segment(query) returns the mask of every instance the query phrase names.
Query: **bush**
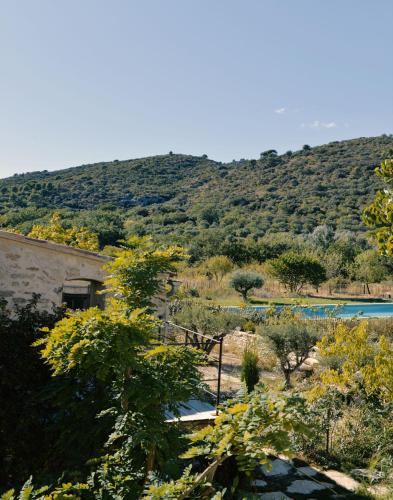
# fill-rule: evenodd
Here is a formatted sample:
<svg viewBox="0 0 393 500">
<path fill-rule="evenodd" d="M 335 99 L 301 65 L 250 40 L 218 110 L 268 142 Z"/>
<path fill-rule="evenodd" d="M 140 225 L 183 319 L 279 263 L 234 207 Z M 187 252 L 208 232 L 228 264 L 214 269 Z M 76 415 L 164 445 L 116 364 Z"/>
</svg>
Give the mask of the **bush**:
<svg viewBox="0 0 393 500">
<path fill-rule="evenodd" d="M 243 352 L 242 362 L 241 369 L 241 379 L 245 384 L 248 393 L 253 391 L 255 386 L 259 381 L 259 370 L 258 365 L 259 357 L 255 345 L 246 345 L 246 346 Z"/>
<path fill-rule="evenodd" d="M 54 438 L 52 434 L 51 415 L 54 410 L 53 405 L 42 395 L 48 392 L 51 381 L 50 370 L 42 363 L 37 349 L 32 349 L 31 344 L 42 336 L 41 327 L 52 327 L 60 315 L 60 311 L 55 311 L 51 314 L 38 311 L 37 306 L 39 296 L 37 295 L 23 307 L 18 307 L 13 315 L 8 309 L 5 300 L 0 301 L 0 457 L 0 483 L 3 487 L 19 481 L 40 470 L 48 459 L 46 452 L 49 443 L 54 444 Z"/>
</svg>

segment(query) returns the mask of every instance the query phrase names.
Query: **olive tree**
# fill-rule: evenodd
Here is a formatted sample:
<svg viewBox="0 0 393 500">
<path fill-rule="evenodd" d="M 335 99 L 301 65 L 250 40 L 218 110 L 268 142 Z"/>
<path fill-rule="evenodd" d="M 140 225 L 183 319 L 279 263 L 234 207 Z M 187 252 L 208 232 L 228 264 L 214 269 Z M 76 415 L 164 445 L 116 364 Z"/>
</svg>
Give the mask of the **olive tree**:
<svg viewBox="0 0 393 500">
<path fill-rule="evenodd" d="M 232 274 L 230 282 L 230 286 L 236 290 L 243 298 L 247 302 L 248 294 L 253 288 L 260 288 L 264 285 L 264 281 L 261 275 L 253 271 L 238 270 Z"/>
<path fill-rule="evenodd" d="M 216 344 L 218 339 L 234 330 L 241 323 L 242 319 L 240 315 L 236 313 L 232 313 L 221 308 L 208 306 L 194 302 L 185 302 L 179 305 L 179 310 L 174 314 L 172 318 L 175 323 L 184 327 L 196 333 L 196 334 L 189 333 L 190 340 L 194 346 L 208 353 L 210 353 Z M 203 335 L 197 335 L 198 333 Z"/>
<path fill-rule="evenodd" d="M 285 382 L 285 389 L 291 388 L 291 376 L 304 362 L 309 356 L 311 350 L 315 345 L 319 338 L 318 331 L 314 325 L 311 325 L 304 321 L 297 321 L 295 318 L 291 321 L 282 323 L 272 324 L 264 327 L 263 333 L 268 339 L 279 361 L 279 364 L 284 376 Z"/>
</svg>

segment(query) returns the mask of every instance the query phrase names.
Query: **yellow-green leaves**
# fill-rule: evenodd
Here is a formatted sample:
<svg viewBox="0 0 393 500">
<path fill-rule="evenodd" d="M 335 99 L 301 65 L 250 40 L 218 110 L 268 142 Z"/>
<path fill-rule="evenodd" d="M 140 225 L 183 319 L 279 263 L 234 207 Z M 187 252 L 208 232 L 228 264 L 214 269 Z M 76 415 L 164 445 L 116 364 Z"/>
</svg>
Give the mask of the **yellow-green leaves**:
<svg viewBox="0 0 393 500">
<path fill-rule="evenodd" d="M 303 402 L 298 396 L 272 398 L 259 391 L 256 391 L 242 402 L 232 402 L 222 408 L 213 426 L 208 426 L 190 435 L 190 439 L 194 445 L 183 455 L 189 458 L 203 455 L 211 459 L 217 459 L 225 455 L 235 455 L 242 470 L 248 471 L 253 470 L 257 462 L 266 462 L 266 449 L 271 449 L 281 453 L 291 453 L 290 433 L 295 431 L 299 433 L 307 434 L 308 430 L 302 423 L 302 417 L 304 409 Z"/>
<path fill-rule="evenodd" d="M 135 310 L 130 313 L 117 301 L 111 301 L 105 311 L 95 308 L 74 312 L 59 321 L 49 333 L 39 344 L 44 346 L 41 355 L 51 367 L 54 375 L 63 374 L 75 369 L 83 372 L 96 374 L 100 378 L 105 378 L 113 370 L 120 370 L 127 366 L 132 365 L 132 359 L 136 355 L 135 351 L 147 344 L 151 336 L 155 331 L 157 322 L 143 310 Z"/>
<path fill-rule="evenodd" d="M 324 337 L 319 343 L 320 354 L 328 361 L 332 360 L 339 367 L 325 369 L 321 375 L 322 385 L 316 387 L 312 392 L 312 397 L 319 396 L 332 386 L 345 390 L 358 386 L 363 387 L 368 394 L 373 394 L 385 401 L 393 401 L 393 344 L 382 335 L 377 342 L 370 334 L 367 322 L 363 321 L 352 328 L 343 322 L 338 324 L 333 333 Z"/>
<path fill-rule="evenodd" d="M 52 241 L 58 243 L 67 245 L 78 248 L 95 252 L 99 250 L 98 236 L 84 227 L 78 228 L 77 227 L 65 228 L 61 223 L 61 217 L 59 213 L 54 213 L 49 224 L 45 226 L 37 224 L 33 225 L 32 229 L 28 236 L 34 238 Z"/>
<path fill-rule="evenodd" d="M 163 274 L 168 272 L 175 271 L 175 262 L 184 257 L 184 252 L 180 247 L 172 246 L 164 249 L 156 248 L 150 240 L 145 238 L 138 240 L 135 237 L 126 242 L 124 247 L 116 250 L 115 255 L 116 259 L 106 265 L 106 270 L 110 276 L 106 283 L 109 291 L 122 296 L 127 303 L 132 308 L 138 308 L 149 307 L 152 302 L 152 298 L 158 294 L 162 289 L 165 280 Z"/>
<path fill-rule="evenodd" d="M 379 251 L 383 254 L 393 256 L 393 193 L 390 187 L 385 190 L 376 193 L 373 203 L 364 209 L 363 214 L 363 220 L 366 225 L 377 228 L 372 232 L 378 245 Z M 383 179 L 388 186 L 392 185 L 393 179 L 393 163 L 391 159 L 387 159 L 381 163 L 381 165 L 375 169 L 376 174 Z"/>
<path fill-rule="evenodd" d="M 300 434 L 309 435 L 309 429 L 303 424 L 305 407 L 302 399 L 297 396 L 273 398 L 260 391 L 255 391 L 242 402 L 231 401 L 221 408 L 220 414 L 215 420 L 215 426 L 210 425 L 189 435 L 192 445 L 181 457 L 184 458 L 203 457 L 209 461 L 206 469 L 198 475 L 190 476 L 191 469 L 187 469 L 184 475 L 177 480 L 150 486 L 144 499 L 156 499 L 177 498 L 181 499 L 192 498 L 206 498 L 203 487 L 210 485 L 217 467 L 229 457 L 235 456 L 240 471 L 251 473 L 259 463 L 269 464 L 268 453 L 273 452 L 291 455 L 291 441 L 290 437 L 293 432 Z M 175 490 L 177 496 L 171 496 Z"/>
<path fill-rule="evenodd" d="M 381 177 L 386 181 L 388 182 L 393 180 L 393 163 L 392 159 L 387 159 L 383 161 L 382 161 L 380 166 L 375 169 L 375 173 L 380 177 Z"/>
</svg>

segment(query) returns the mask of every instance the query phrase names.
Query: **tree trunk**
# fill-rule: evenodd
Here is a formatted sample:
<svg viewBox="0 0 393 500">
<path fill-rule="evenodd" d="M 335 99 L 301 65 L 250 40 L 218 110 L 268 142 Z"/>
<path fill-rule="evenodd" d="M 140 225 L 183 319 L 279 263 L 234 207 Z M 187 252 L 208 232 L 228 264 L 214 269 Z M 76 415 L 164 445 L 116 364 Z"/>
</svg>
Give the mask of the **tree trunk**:
<svg viewBox="0 0 393 500">
<path fill-rule="evenodd" d="M 146 457 L 145 468 L 145 473 L 144 482 L 146 482 L 149 474 L 154 468 L 155 456 L 155 447 L 152 447 L 149 451 Z"/>
<path fill-rule="evenodd" d="M 286 371 L 284 368 L 284 373 L 285 381 L 284 388 L 285 390 L 289 390 L 292 387 L 290 378 L 291 376 L 291 371 L 286 369 Z"/>
</svg>

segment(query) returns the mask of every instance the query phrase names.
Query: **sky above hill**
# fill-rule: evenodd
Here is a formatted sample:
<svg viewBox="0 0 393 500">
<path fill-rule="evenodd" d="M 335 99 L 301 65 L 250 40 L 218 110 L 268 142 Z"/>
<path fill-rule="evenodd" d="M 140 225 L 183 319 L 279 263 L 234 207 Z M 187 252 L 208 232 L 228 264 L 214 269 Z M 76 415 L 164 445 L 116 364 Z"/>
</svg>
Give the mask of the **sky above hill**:
<svg viewBox="0 0 393 500">
<path fill-rule="evenodd" d="M 17 0 L 3 0 L 1 4 L 0 31 L 0 177 L 33 170 L 52 170 L 88 163 L 140 157 L 171 151 L 200 155 L 223 161 L 258 157 L 261 151 L 274 148 L 280 152 L 337 140 L 393 132 L 393 80 L 392 49 L 393 2 L 389 0 L 126 0 Z"/>
</svg>

